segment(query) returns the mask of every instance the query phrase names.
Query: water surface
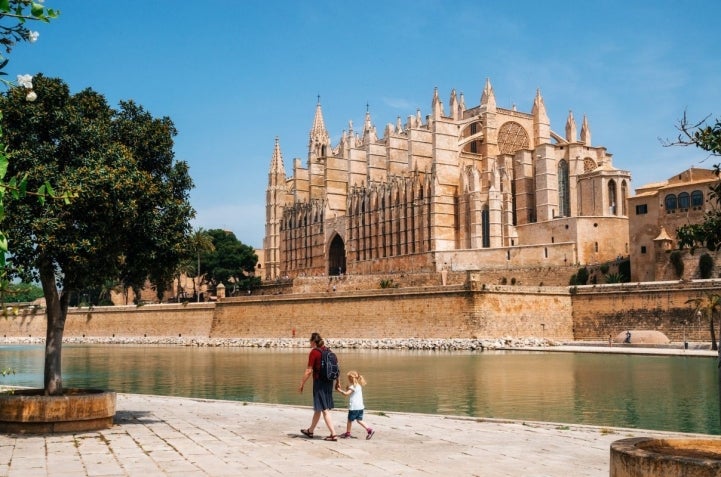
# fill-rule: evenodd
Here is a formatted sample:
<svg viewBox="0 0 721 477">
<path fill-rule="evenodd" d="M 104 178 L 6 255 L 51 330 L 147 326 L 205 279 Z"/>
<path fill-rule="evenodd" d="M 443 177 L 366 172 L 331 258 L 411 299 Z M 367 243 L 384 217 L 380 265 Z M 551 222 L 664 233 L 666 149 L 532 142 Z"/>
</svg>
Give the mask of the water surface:
<svg viewBox="0 0 721 477">
<path fill-rule="evenodd" d="M 368 381 L 364 394 L 367 410 L 417 412 L 545 421 L 720 434 L 716 360 L 711 358 L 513 351 L 447 352 L 371 350 L 337 350 L 343 372 L 356 368 Z M 308 350 L 116 345 L 65 345 L 63 349 L 63 377 L 65 386 L 110 388 L 120 392 L 288 404 L 311 405 L 310 388 L 301 396 L 296 391 L 306 365 Z M 17 374 L 0 379 L 1 384 L 42 387 L 43 346 L 0 346 L 0 368 L 11 367 Z M 337 394 L 336 407 L 345 408 L 345 398 Z"/>
</svg>

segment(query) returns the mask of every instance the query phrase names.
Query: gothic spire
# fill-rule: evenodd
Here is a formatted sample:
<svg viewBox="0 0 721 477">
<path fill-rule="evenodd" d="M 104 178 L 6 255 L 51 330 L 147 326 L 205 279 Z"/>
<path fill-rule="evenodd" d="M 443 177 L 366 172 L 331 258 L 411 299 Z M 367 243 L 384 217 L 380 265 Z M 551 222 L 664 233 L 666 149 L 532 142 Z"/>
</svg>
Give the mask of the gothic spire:
<svg viewBox="0 0 721 477">
<path fill-rule="evenodd" d="M 566 133 L 566 139 L 569 143 L 573 143 L 577 141 L 577 126 L 571 110 L 569 110 L 569 114 L 567 120 L 565 129 Z"/>
<path fill-rule="evenodd" d="M 534 99 L 532 110 L 534 129 L 535 141 L 536 145 L 549 142 L 550 140 L 550 123 L 542 96 L 541 95 L 540 89 L 537 89 L 536 95 Z"/>
<path fill-rule="evenodd" d="M 438 92 L 438 88 L 435 86 L 432 102 L 432 108 L 431 106 L 432 113 L 432 117 L 435 119 L 440 119 L 443 115 L 443 109 Z"/>
<path fill-rule="evenodd" d="M 482 95 L 480 104 L 482 110 L 485 106 L 485 110 L 489 112 L 496 112 L 496 103 L 495 94 L 489 78 L 486 78 L 486 80 Z"/>
<path fill-rule="evenodd" d="M 317 158 L 326 156 L 330 149 L 330 138 L 325 126 L 322 111 L 320 100 L 320 96 L 319 95 L 312 127 L 309 136 L 309 150 L 308 157 L 309 161 Z"/>
<path fill-rule="evenodd" d="M 587 146 L 591 146 L 591 134 L 587 118 L 585 114 L 584 114 L 581 131 L 580 136 L 581 142 Z"/>
<path fill-rule="evenodd" d="M 279 139 L 276 135 L 274 149 L 272 156 L 270 168 L 270 174 L 283 174 L 284 178 L 285 172 L 281 149 L 279 143 Z"/>
<path fill-rule="evenodd" d="M 549 120 L 543 99 L 539 88 L 537 90 L 532 109 L 532 114 L 534 115 L 534 119 L 537 115 L 539 121 L 543 123 L 549 124 Z"/>
</svg>

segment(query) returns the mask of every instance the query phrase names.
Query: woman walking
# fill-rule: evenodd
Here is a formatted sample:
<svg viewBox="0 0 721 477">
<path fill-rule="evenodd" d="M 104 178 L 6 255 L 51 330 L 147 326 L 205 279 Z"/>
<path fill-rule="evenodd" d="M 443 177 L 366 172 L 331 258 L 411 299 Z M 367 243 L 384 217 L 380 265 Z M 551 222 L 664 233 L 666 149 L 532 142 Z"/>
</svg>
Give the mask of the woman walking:
<svg viewBox="0 0 721 477">
<path fill-rule="evenodd" d="M 324 341 L 319 333 L 313 332 L 310 338 L 311 351 L 309 352 L 308 365 L 305 371 L 300 384 L 299 393 L 303 392 L 305 382 L 312 376 L 313 378 L 313 404 L 314 412 L 311 423 L 309 427 L 300 431 L 304 435 L 309 438 L 313 438 L 315 429 L 322 415 L 325 423 L 330 433 L 324 440 L 331 441 L 336 441 L 337 437 L 335 433 L 330 413 L 334 406 L 333 397 L 333 392 L 334 382 L 320 377 L 322 351 L 326 348 Z"/>
</svg>

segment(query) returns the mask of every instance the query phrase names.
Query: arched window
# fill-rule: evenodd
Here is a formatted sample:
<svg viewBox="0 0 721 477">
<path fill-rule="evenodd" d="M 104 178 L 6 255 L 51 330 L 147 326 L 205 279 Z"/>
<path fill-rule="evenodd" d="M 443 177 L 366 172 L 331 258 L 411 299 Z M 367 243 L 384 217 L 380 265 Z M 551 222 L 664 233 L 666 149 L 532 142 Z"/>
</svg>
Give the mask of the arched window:
<svg viewBox="0 0 721 477">
<path fill-rule="evenodd" d="M 673 211 L 677 208 L 677 199 L 675 194 L 670 194 L 665 197 L 665 206 L 667 213 Z"/>
<path fill-rule="evenodd" d="M 627 216 L 626 204 L 627 194 L 627 184 L 625 180 L 623 180 L 621 186 L 621 198 L 622 216 Z"/>
<path fill-rule="evenodd" d="M 617 201 L 616 188 L 616 184 L 614 180 L 610 180 L 608 183 L 608 201 L 609 211 L 610 215 L 617 215 Z"/>
<path fill-rule="evenodd" d="M 482 221 L 482 248 L 490 248 L 490 222 L 489 209 L 488 205 L 484 205 L 482 211 L 481 215 Z"/>
<path fill-rule="evenodd" d="M 698 207 L 702 207 L 704 201 L 703 192 L 699 190 L 696 190 L 691 193 L 691 206 L 695 208 Z"/>
<path fill-rule="evenodd" d="M 678 207 L 681 209 L 688 209 L 690 205 L 690 197 L 688 193 L 687 192 L 683 192 L 678 195 Z"/>
<path fill-rule="evenodd" d="M 564 217 L 570 217 L 570 203 L 569 180 L 569 169 L 568 162 L 564 160 L 560 160 L 558 164 L 558 182 L 559 204 L 559 216 Z"/>
</svg>

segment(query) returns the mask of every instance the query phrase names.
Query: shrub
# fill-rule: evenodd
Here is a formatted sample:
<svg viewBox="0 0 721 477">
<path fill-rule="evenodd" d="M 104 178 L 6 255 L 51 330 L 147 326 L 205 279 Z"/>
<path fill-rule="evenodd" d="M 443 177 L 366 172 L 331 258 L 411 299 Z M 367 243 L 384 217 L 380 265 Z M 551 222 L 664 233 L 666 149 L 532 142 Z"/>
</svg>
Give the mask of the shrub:
<svg viewBox="0 0 721 477">
<path fill-rule="evenodd" d="M 605 279 L 606 283 L 621 283 L 625 280 L 623 280 L 624 276 L 619 273 L 611 273 L 606 275 L 605 274 Z"/>
<path fill-rule="evenodd" d="M 630 260 L 624 260 L 619 263 L 618 268 L 618 272 L 623 278 L 623 282 L 629 281 L 631 276 L 631 273 Z"/>
<path fill-rule="evenodd" d="M 670 253 L 670 261 L 674 269 L 676 276 L 680 278 L 683 276 L 684 268 L 683 256 L 681 251 L 676 250 Z"/>
<path fill-rule="evenodd" d="M 607 264 L 602 264 L 600 267 L 600 269 L 601 273 L 605 275 L 608 273 L 609 269 L 609 265 Z"/>
<path fill-rule="evenodd" d="M 576 276 L 576 284 L 579 285 L 583 285 L 587 284 L 589 277 L 589 273 L 588 269 L 584 266 L 577 271 Z"/>
<path fill-rule="evenodd" d="M 379 284 L 381 289 L 392 288 L 398 288 L 398 284 L 394 283 L 393 279 L 381 279 Z"/>
<path fill-rule="evenodd" d="M 711 278 L 714 266 L 714 261 L 712 256 L 705 252 L 699 259 L 699 265 L 700 277 L 703 279 Z"/>
</svg>

